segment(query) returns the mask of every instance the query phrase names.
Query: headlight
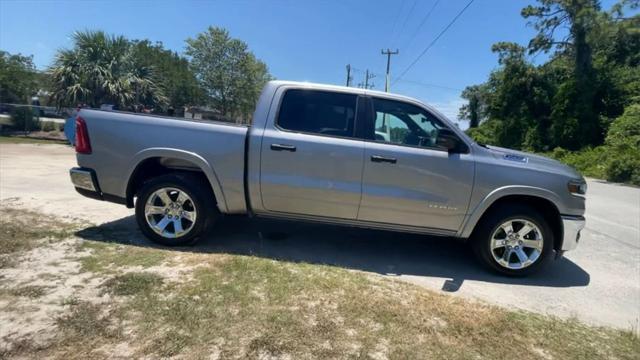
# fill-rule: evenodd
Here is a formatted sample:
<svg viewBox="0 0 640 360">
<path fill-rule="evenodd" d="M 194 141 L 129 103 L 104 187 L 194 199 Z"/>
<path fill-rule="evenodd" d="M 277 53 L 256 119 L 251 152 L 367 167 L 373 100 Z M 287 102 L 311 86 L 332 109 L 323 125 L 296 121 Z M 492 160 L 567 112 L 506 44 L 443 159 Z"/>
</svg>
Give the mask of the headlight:
<svg viewBox="0 0 640 360">
<path fill-rule="evenodd" d="M 585 195 L 587 190 L 587 185 L 585 181 L 583 180 L 572 180 L 568 182 L 568 190 L 571 194 L 578 195 Z"/>
</svg>

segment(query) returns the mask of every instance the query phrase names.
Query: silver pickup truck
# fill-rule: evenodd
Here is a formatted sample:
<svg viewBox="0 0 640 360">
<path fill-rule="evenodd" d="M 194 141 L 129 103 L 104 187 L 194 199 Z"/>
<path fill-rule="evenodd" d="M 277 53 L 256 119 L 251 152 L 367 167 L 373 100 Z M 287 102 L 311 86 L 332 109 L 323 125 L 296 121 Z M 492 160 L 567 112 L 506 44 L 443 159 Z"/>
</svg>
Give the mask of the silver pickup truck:
<svg viewBox="0 0 640 360">
<path fill-rule="evenodd" d="M 476 143 L 432 107 L 407 97 L 361 89 L 295 82 L 271 81 L 262 91 L 250 126 L 246 126 L 109 111 L 80 110 L 76 122 L 76 147 L 78 167 L 70 169 L 71 181 L 82 195 L 134 207 L 140 229 L 150 240 L 169 246 L 191 244 L 207 231 L 223 214 L 243 214 L 303 221 L 313 221 L 468 239 L 478 258 L 492 269 L 508 275 L 524 275 L 539 269 L 551 258 L 576 247 L 584 224 L 586 182 L 581 175 L 571 168 L 545 157 Z"/>
</svg>

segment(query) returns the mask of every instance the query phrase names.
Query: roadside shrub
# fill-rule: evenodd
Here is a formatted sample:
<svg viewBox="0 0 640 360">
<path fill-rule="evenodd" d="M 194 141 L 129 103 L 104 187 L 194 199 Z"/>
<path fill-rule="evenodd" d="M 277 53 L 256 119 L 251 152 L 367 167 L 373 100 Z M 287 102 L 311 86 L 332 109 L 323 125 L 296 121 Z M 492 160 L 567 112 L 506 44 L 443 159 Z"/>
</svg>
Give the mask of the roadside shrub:
<svg viewBox="0 0 640 360">
<path fill-rule="evenodd" d="M 569 152 L 569 151 L 561 147 L 558 147 L 554 148 L 551 154 L 548 155 L 553 158 L 558 160 L 562 160 Z"/>
<path fill-rule="evenodd" d="M 541 149 L 548 150 L 549 146 L 546 144 L 546 140 L 540 131 L 539 127 L 532 127 L 527 130 L 525 134 L 522 148 L 528 151 L 533 151 Z"/>
<path fill-rule="evenodd" d="M 610 181 L 631 183 L 636 185 L 640 185 L 640 105 L 636 104 L 627 107 L 622 115 L 613 121 L 608 131 L 605 142 L 609 155 L 606 160 L 605 173 L 606 179 Z"/>
<path fill-rule="evenodd" d="M 490 119 L 482 123 L 477 127 L 466 130 L 466 133 L 475 141 L 479 143 L 484 144 L 498 145 L 499 143 L 497 138 L 498 131 L 501 127 L 501 122 L 497 120 Z"/>
<path fill-rule="evenodd" d="M 48 121 L 43 121 L 45 122 L 41 122 L 41 131 L 46 132 L 58 131 L 58 128 L 56 123 Z"/>
<path fill-rule="evenodd" d="M 558 147 L 551 152 L 544 154 L 562 162 L 576 169 L 585 176 L 603 179 L 605 176 L 605 171 L 607 159 L 609 155 L 607 152 L 607 148 L 603 146 L 592 148 L 587 148 L 574 152 Z"/>
<path fill-rule="evenodd" d="M 605 143 L 610 146 L 619 147 L 623 147 L 637 150 L 640 146 L 640 104 L 635 104 L 627 107 L 622 115 L 614 120 L 611 124 L 607 133 Z"/>
<path fill-rule="evenodd" d="M 605 173 L 607 181 L 620 182 L 625 182 L 637 185 L 640 185 L 640 151 L 632 152 L 621 154 L 615 154 L 618 156 L 611 158 L 606 164 Z"/>
<path fill-rule="evenodd" d="M 11 114 L 12 127 L 18 131 L 31 131 L 40 129 L 40 124 L 38 118 L 34 116 L 32 109 L 28 107 L 16 107 Z"/>
</svg>

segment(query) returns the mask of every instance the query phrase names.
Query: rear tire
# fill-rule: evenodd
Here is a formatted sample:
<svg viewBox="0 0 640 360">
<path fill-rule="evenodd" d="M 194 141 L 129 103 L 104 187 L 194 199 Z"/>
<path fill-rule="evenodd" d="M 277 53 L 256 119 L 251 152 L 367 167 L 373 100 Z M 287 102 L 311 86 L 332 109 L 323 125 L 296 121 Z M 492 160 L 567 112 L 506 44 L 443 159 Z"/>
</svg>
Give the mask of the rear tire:
<svg viewBox="0 0 640 360">
<path fill-rule="evenodd" d="M 552 229 L 542 215 L 532 208 L 521 204 L 505 204 L 493 210 L 485 216 L 474 231 L 471 241 L 472 248 L 477 258 L 482 264 L 499 273 L 510 276 L 525 276 L 540 270 L 549 262 L 553 250 L 554 238 Z"/>
<path fill-rule="evenodd" d="M 178 246 L 191 245 L 204 235 L 220 216 L 211 187 L 205 178 L 196 174 L 188 173 L 172 173 L 155 178 L 144 183 L 138 192 L 135 206 L 136 218 L 139 227 L 145 236 L 156 243 L 168 246 Z"/>
</svg>

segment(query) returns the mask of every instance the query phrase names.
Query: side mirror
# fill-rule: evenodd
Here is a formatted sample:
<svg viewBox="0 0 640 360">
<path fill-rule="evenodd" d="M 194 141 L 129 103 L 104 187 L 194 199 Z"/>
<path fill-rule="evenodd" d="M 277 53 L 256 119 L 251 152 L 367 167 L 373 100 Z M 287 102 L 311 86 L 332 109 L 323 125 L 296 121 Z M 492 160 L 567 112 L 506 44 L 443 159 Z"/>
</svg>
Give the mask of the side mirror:
<svg viewBox="0 0 640 360">
<path fill-rule="evenodd" d="M 448 129 L 439 129 L 436 140 L 436 145 L 447 150 L 450 153 L 457 153 L 466 152 L 466 146 L 452 130 Z"/>
</svg>

